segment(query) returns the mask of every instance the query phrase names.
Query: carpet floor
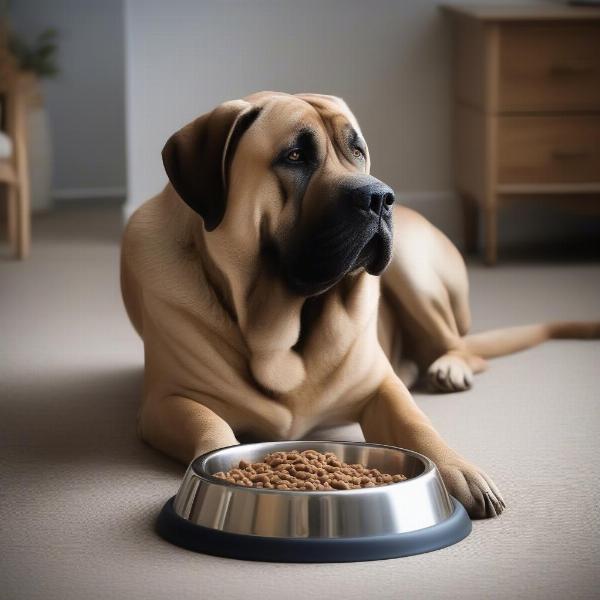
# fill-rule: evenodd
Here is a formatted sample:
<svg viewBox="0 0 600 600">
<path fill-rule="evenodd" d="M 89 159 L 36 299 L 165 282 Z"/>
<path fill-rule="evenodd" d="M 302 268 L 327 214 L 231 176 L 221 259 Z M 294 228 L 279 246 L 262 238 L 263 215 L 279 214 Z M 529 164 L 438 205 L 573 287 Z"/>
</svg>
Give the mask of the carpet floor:
<svg viewBox="0 0 600 600">
<path fill-rule="evenodd" d="M 467 393 L 444 395 L 417 393 L 417 401 L 450 443 L 493 476 L 509 506 L 499 519 L 475 522 L 471 536 L 455 546 L 425 555 L 383 561 L 330 564 L 254 563 L 191 553 L 165 543 L 153 532 L 153 521 L 162 503 L 176 491 L 184 469 L 140 442 L 135 436 L 135 418 L 141 387 L 143 363 L 142 345 L 129 324 L 121 303 L 118 280 L 119 209 L 114 208 L 64 208 L 35 220 L 33 256 L 23 263 L 0 257 L 0 597 L 7 600 L 124 598 L 134 599 L 267 599 L 462 598 L 594 598 L 600 588 L 600 342 L 559 341 L 495 361 Z M 559 260 L 535 257 L 502 261 L 494 270 L 470 264 L 473 330 L 552 319 L 600 319 L 600 261 L 596 258 Z M 358 426 L 313 433 L 312 438 L 363 439 Z"/>
</svg>

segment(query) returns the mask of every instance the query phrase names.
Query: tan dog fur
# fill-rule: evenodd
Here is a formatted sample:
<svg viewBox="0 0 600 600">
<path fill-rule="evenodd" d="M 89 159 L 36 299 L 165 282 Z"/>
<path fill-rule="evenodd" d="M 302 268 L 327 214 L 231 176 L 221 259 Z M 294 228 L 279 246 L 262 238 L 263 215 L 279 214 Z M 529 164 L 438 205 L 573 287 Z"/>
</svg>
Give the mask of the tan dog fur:
<svg viewBox="0 0 600 600">
<path fill-rule="evenodd" d="M 154 447 L 185 463 L 208 450 L 237 443 L 246 434 L 265 440 L 300 439 L 314 427 L 359 422 L 367 441 L 396 445 L 421 452 L 435 461 L 451 494 L 460 500 L 473 518 L 499 515 L 506 504 L 490 478 L 448 446 L 407 391 L 418 369 L 427 370 L 430 382 L 444 392 L 469 388 L 474 373 L 486 367 L 484 358 L 521 349 L 552 337 L 598 337 L 599 325 L 575 324 L 540 325 L 467 337 L 470 321 L 467 273 L 459 252 L 443 234 L 415 212 L 395 205 L 393 260 L 381 278 L 359 270 L 348 275 L 321 295 L 319 309 L 308 323 L 301 323 L 301 311 L 306 299 L 290 293 L 282 282 L 263 269 L 258 250 L 265 227 L 271 236 L 283 237 L 311 213 L 311 206 L 319 201 L 319 177 L 330 181 L 356 170 L 370 171 L 369 157 L 361 167 L 344 160 L 337 147 L 340 127 L 349 122 L 360 132 L 357 121 L 341 98 L 314 94 L 294 95 L 264 92 L 218 107 L 223 115 L 244 113 L 250 107 L 262 107 L 261 116 L 241 138 L 229 169 L 226 210 L 219 225 L 208 233 L 203 226 L 203 219 L 183 202 L 171 184 L 133 213 L 123 237 L 121 278 L 123 297 L 130 318 L 145 344 L 145 383 L 138 424 L 141 437 Z M 272 153 L 300 121 L 318 129 L 328 150 L 326 162 L 304 193 L 302 214 L 280 200 L 281 191 L 268 169 Z"/>
</svg>

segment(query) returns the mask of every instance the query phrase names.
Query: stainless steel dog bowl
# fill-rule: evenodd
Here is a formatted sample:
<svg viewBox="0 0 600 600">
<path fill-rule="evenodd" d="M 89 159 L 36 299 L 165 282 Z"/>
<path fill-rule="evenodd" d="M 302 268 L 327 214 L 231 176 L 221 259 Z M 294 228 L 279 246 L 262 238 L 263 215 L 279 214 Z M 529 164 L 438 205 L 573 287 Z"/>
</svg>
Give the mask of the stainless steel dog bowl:
<svg viewBox="0 0 600 600">
<path fill-rule="evenodd" d="M 465 538 L 471 532 L 471 522 L 461 504 L 449 495 L 433 462 L 421 454 L 392 446 L 377 444 L 335 441 L 287 441 L 236 445 L 209 452 L 195 459 L 188 468 L 178 493 L 165 504 L 157 520 L 157 531 L 164 539 L 191 550 L 235 558 L 284 562 L 335 562 L 383 559 L 411 555 L 446 547 Z M 310 448 L 323 452 L 334 452 L 343 462 L 363 464 L 390 474 L 403 473 L 409 478 L 405 481 L 369 488 L 328 491 L 290 491 L 239 486 L 212 476 L 219 471 L 226 471 L 238 465 L 239 461 L 259 462 L 269 453 L 276 451 L 306 450 Z"/>
</svg>

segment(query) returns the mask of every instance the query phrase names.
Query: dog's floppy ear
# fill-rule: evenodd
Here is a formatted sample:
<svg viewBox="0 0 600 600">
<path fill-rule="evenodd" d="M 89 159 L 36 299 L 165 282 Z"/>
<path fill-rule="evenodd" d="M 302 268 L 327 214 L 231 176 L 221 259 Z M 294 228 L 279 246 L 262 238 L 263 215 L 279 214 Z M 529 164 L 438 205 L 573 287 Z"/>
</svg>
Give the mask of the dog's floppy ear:
<svg viewBox="0 0 600 600">
<path fill-rule="evenodd" d="M 211 231 L 217 227 L 224 216 L 226 205 L 226 178 L 228 168 L 240 138 L 258 116 L 260 109 L 243 100 L 224 102 L 212 111 L 196 119 L 172 135 L 166 143 L 162 151 L 163 164 L 169 179 L 179 196 L 196 212 L 202 216 L 206 230 Z"/>
</svg>

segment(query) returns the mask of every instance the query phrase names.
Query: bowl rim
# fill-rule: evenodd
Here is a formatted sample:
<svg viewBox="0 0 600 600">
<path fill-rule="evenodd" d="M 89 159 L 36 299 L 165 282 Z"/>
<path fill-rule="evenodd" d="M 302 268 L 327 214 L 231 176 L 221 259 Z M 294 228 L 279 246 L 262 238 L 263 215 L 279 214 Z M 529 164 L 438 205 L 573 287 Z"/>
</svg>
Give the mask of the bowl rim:
<svg viewBox="0 0 600 600">
<path fill-rule="evenodd" d="M 434 462 L 426 456 L 418 452 L 392 445 L 367 442 L 360 442 L 333 440 L 279 440 L 272 442 L 254 442 L 247 444 L 233 444 L 210 451 L 195 458 L 190 464 L 190 468 L 196 476 L 212 484 L 229 487 L 238 491 L 253 493 L 261 493 L 295 495 L 303 495 L 308 494 L 312 496 L 333 494 L 336 496 L 361 493 L 382 493 L 395 486 L 405 485 L 414 482 L 435 472 L 437 468 Z M 423 463 L 425 468 L 419 475 L 407 479 L 403 481 L 390 483 L 380 486 L 343 490 L 289 490 L 249 487 L 235 484 L 214 476 L 201 469 L 208 459 L 213 455 L 228 449 L 243 446 L 251 446 L 274 443 L 325 443 L 384 448 L 410 455 Z M 195 467 L 198 462 L 198 468 Z"/>
</svg>

